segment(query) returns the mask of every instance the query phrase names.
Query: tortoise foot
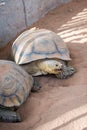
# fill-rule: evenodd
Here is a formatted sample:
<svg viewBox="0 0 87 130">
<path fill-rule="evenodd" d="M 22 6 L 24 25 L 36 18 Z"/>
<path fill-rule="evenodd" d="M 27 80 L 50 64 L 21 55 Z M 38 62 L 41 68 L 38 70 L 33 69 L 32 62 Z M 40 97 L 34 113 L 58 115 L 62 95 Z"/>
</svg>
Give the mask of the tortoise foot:
<svg viewBox="0 0 87 130">
<path fill-rule="evenodd" d="M 59 74 L 55 75 L 57 76 L 57 78 L 61 79 L 65 79 L 71 76 L 76 72 L 75 68 L 71 67 L 73 66 L 67 66 L 69 67 L 64 67 L 63 72 L 62 70 Z"/>
<path fill-rule="evenodd" d="M 7 110 L 0 109 L 0 122 L 9 122 L 11 123 L 14 122 L 12 123 L 21 122 L 21 119 L 19 114 L 15 112 Z"/>
<path fill-rule="evenodd" d="M 37 81 L 35 79 L 33 87 L 31 90 L 32 92 L 36 92 L 41 89 L 41 84 Z"/>
</svg>

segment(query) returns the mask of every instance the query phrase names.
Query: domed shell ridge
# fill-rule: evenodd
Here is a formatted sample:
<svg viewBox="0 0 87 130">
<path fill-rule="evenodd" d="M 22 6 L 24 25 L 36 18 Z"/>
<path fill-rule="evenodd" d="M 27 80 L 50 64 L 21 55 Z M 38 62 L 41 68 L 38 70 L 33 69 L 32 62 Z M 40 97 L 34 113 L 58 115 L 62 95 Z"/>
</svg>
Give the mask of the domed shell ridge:
<svg viewBox="0 0 87 130">
<path fill-rule="evenodd" d="M 55 33 L 51 31 L 44 29 L 36 29 L 34 30 L 32 31 L 34 32 L 29 33 L 29 29 L 28 31 L 26 31 L 27 36 L 26 34 L 25 38 L 22 32 L 22 35 L 18 37 L 20 38 L 17 38 L 12 47 L 13 54 L 15 62 L 18 64 L 23 64 L 31 62 L 37 60 L 49 58 L 57 58 L 63 60 L 71 60 L 69 51 L 66 45 L 62 39 Z"/>
</svg>

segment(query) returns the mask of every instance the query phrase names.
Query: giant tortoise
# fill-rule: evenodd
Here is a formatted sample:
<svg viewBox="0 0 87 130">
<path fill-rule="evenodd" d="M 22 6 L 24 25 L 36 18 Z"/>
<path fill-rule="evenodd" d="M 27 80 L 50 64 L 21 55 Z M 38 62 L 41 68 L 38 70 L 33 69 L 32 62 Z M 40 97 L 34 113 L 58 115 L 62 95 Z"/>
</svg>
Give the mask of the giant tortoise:
<svg viewBox="0 0 87 130">
<path fill-rule="evenodd" d="M 74 74 L 75 72 L 75 68 L 74 68 L 67 63 L 71 60 L 70 55 L 70 53 L 66 45 L 62 39 L 56 33 L 49 30 L 45 29 L 32 28 L 32 29 L 25 31 L 17 37 L 17 39 L 13 42 L 12 49 L 12 56 L 14 60 L 16 63 L 17 64 L 21 66 L 30 74 L 34 76 L 50 74 L 54 74 L 59 78 L 63 79 L 68 77 Z"/>
<path fill-rule="evenodd" d="M 17 65 L 13 62 L 12 61 L 0 60 L 0 121 L 9 122 L 17 122 L 21 121 L 21 116 L 20 118 L 19 112 L 18 114 L 15 110 L 19 107 L 25 102 L 28 97 L 32 88 L 33 91 L 36 91 L 40 89 L 40 86 L 34 86 L 34 80 L 32 76 L 28 74 L 24 69 Z"/>
</svg>

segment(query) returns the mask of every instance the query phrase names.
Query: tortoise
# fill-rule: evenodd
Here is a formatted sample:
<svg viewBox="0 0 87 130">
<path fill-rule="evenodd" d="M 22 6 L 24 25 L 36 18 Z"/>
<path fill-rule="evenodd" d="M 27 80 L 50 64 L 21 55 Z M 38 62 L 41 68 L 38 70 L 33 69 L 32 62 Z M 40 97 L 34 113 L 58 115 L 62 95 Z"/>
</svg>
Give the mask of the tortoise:
<svg viewBox="0 0 87 130">
<path fill-rule="evenodd" d="M 17 38 L 13 43 L 11 53 L 12 57 L 16 63 L 17 64 L 23 67 L 27 72 L 33 76 L 43 75 L 50 74 L 54 74 L 60 79 L 64 79 L 74 74 L 76 70 L 74 70 L 76 69 L 68 64 L 71 60 L 70 53 L 67 46 L 64 42 L 61 37 L 56 34 L 55 32 L 45 29 L 39 29 L 35 27 L 33 28 L 25 31 L 17 37 Z"/>
<path fill-rule="evenodd" d="M 19 107 L 25 102 L 28 97 L 31 90 L 31 89 L 36 91 L 40 88 L 39 87 L 35 88 L 33 87 L 34 85 L 34 80 L 32 76 L 30 75 L 23 69 L 19 66 L 14 63 L 15 62 L 4 60 L 0 60 L 0 121 L 7 122 L 18 122 L 22 121 L 20 115 L 20 114 L 15 111 Z"/>
</svg>

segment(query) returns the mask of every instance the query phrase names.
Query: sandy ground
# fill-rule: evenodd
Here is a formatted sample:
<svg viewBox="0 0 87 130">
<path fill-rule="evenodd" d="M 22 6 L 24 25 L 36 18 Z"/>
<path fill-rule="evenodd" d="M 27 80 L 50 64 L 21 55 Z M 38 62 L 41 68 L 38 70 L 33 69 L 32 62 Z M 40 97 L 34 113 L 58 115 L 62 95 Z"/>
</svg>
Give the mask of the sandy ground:
<svg viewBox="0 0 87 130">
<path fill-rule="evenodd" d="M 62 37 L 70 49 L 72 60 L 70 64 L 74 66 L 78 72 L 68 79 L 64 80 L 60 80 L 58 79 L 54 76 L 45 76 L 37 77 L 37 80 L 41 83 L 42 87 L 40 91 L 37 93 L 31 93 L 25 104 L 21 107 L 18 110 L 23 120 L 21 123 L 14 123 L 16 124 L 10 123 L 0 123 L 0 130 L 87 130 L 87 41 L 87 0 L 73 0 L 75 1 L 69 3 L 65 5 L 63 5 L 55 9 L 49 13 L 43 18 L 36 23 L 31 26 L 35 26 L 40 28 L 44 28 L 49 29 L 56 32 L 57 33 Z M 11 45 L 11 43 L 9 43 L 9 45 L 1 50 L 0 51 L 0 57 L 5 59 L 8 57 L 9 53 L 9 49 Z"/>
</svg>

